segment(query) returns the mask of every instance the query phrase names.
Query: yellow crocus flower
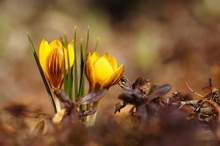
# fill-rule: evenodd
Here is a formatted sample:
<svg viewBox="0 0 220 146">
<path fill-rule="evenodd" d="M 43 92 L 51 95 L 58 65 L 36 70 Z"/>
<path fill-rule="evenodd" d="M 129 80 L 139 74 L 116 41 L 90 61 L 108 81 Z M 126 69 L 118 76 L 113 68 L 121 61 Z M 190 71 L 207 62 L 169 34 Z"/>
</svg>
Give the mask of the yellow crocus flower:
<svg viewBox="0 0 220 146">
<path fill-rule="evenodd" d="M 63 46 L 63 44 L 58 40 L 53 40 L 49 45 L 48 42 L 44 39 L 43 39 L 40 44 L 39 51 L 38 55 L 39 61 L 46 77 L 49 83 L 52 88 L 61 88 L 63 82 L 64 74 L 64 63 L 65 63 L 65 69 L 67 74 L 68 70 L 68 66 L 71 68 L 74 62 L 74 55 L 73 44 L 71 41 L 67 46 L 67 48 Z M 68 50 L 69 55 L 69 59 L 68 57 L 67 52 Z M 65 58 L 65 62 L 64 61 L 64 57 Z M 69 66 L 68 64 L 69 61 Z M 64 56 L 65 53 L 65 57 Z"/>
<path fill-rule="evenodd" d="M 112 57 L 107 53 L 102 56 L 101 56 L 96 52 L 95 52 L 91 55 L 89 51 L 86 61 L 86 76 L 89 81 L 90 87 L 90 92 L 96 91 L 100 89 L 106 88 L 107 89 L 111 86 L 117 84 L 123 75 L 124 71 L 124 66 L 123 64 L 118 67 L 117 62 L 117 60 L 113 57 Z"/>
</svg>

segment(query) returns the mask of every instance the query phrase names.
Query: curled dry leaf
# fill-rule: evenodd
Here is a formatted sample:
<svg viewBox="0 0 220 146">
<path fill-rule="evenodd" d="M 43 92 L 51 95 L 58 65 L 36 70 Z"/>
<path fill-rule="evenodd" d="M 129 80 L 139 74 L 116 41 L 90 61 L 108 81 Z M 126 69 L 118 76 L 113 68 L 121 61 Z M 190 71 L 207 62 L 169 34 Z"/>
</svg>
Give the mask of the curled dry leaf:
<svg viewBox="0 0 220 146">
<path fill-rule="evenodd" d="M 32 132 L 33 135 L 35 136 L 39 136 L 43 135 L 44 127 L 45 124 L 43 120 L 39 122 L 35 127 Z"/>
<path fill-rule="evenodd" d="M 98 90 L 98 91 L 87 94 L 86 96 L 82 98 L 81 103 L 82 104 L 87 103 L 85 102 L 92 103 L 96 103 L 97 102 L 104 97 L 104 96 L 107 92 L 107 89 L 102 89 Z"/>
</svg>

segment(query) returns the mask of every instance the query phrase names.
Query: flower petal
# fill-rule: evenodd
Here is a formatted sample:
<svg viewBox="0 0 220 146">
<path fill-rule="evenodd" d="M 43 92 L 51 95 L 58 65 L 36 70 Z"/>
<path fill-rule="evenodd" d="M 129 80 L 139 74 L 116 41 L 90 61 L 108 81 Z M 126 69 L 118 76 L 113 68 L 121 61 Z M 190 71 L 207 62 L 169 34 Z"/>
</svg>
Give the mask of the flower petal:
<svg viewBox="0 0 220 146">
<path fill-rule="evenodd" d="M 104 56 L 110 63 L 111 64 L 114 71 L 116 70 L 118 65 L 117 66 L 117 62 L 115 58 L 116 57 L 112 57 L 108 54 L 110 53 L 106 53 L 105 55 L 104 53 Z"/>
<path fill-rule="evenodd" d="M 66 48 L 64 49 L 65 53 L 64 51 L 65 57 L 66 70 L 68 70 L 68 66 L 71 68 L 73 66 L 74 60 L 74 47 L 73 42 L 70 42 L 67 46 L 67 50 Z M 69 58 L 69 66 L 68 63 L 68 56 Z M 68 54 L 67 52 L 68 50 Z"/>
<path fill-rule="evenodd" d="M 58 48 L 56 48 L 51 51 L 51 52 L 48 56 L 46 62 L 46 71 L 48 79 L 48 80 L 51 86 L 55 88 L 60 88 L 62 84 L 63 78 L 64 62 L 63 57 L 60 53 Z"/>
<path fill-rule="evenodd" d="M 102 57 L 100 58 L 93 63 L 93 65 L 95 73 L 96 82 L 100 83 L 102 86 L 102 83 L 105 79 L 113 74 L 113 69 L 110 63 L 105 57 Z"/>
<path fill-rule="evenodd" d="M 124 73 L 124 65 L 122 64 L 110 77 L 105 79 L 103 83 L 103 86 L 101 87 L 105 88 L 109 88 L 109 87 L 114 85 L 118 83 L 122 77 Z"/>
<path fill-rule="evenodd" d="M 99 59 L 100 57 L 100 55 L 96 52 L 94 52 L 91 57 L 91 62 L 93 63 Z"/>
<path fill-rule="evenodd" d="M 86 69 L 85 70 L 87 79 L 88 79 L 90 86 L 90 91 L 93 91 L 95 87 L 95 75 L 92 60 L 91 62 L 92 58 L 90 52 L 89 52 L 87 56 L 86 63 Z"/>
<path fill-rule="evenodd" d="M 57 48 L 60 52 L 60 54 L 63 54 L 63 47 L 62 43 L 58 40 L 53 40 L 50 44 L 50 48 L 53 49 Z"/>
<path fill-rule="evenodd" d="M 112 65 L 113 71 L 116 71 L 118 66 L 116 59 L 113 57 L 112 56 L 109 60 L 110 64 Z"/>
<path fill-rule="evenodd" d="M 50 53 L 52 50 L 49 45 L 47 41 L 44 39 L 43 39 L 40 44 L 40 46 L 38 50 L 38 55 L 39 61 L 43 70 L 44 70 L 45 73 L 46 70 L 46 61 L 47 57 Z"/>
</svg>

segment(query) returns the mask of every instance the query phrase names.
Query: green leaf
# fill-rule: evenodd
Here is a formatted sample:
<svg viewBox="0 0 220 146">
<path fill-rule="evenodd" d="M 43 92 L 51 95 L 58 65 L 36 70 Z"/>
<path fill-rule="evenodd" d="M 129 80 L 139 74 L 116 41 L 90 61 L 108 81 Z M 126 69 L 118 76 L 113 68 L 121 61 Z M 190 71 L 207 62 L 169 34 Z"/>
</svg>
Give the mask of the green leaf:
<svg viewBox="0 0 220 146">
<path fill-rule="evenodd" d="M 69 78 L 68 76 L 69 84 L 69 96 L 72 101 L 73 99 L 73 68 L 74 67 L 70 68 L 69 73 Z"/>
<path fill-rule="evenodd" d="M 98 51 L 100 38 L 98 37 L 96 41 L 94 52 L 95 50 L 97 52 Z"/>
<path fill-rule="evenodd" d="M 69 94 L 68 80 L 68 78 L 66 70 L 66 66 L 65 61 L 66 58 L 64 57 L 66 57 L 64 49 L 63 52 L 64 56 L 63 54 L 64 66 L 64 80 L 63 78 L 64 82 L 64 91 Z M 61 38 L 61 40 L 65 48 L 67 45 L 66 41 L 67 43 L 67 41 L 65 36 Z"/>
<path fill-rule="evenodd" d="M 88 25 L 87 36 L 85 51 L 83 54 L 83 49 L 82 44 L 83 44 L 81 40 L 80 48 L 81 63 L 80 68 L 81 66 L 80 79 L 80 83 L 79 96 L 84 96 L 84 92 L 85 88 L 84 85 L 85 87 L 85 72 L 86 58 L 88 50 L 89 42 L 90 35 L 89 27 Z"/>
<path fill-rule="evenodd" d="M 37 55 L 36 50 L 33 44 L 33 42 L 32 42 L 30 37 L 28 33 L 27 35 L 28 39 L 33 52 L 34 57 L 39 70 L 43 81 L 48 94 L 50 98 L 50 100 L 51 102 L 55 113 L 57 113 L 56 107 L 53 96 L 50 89 L 49 85 L 44 74 L 43 70 L 41 66 Z"/>
<path fill-rule="evenodd" d="M 64 56 L 63 60 L 64 58 L 64 60 L 67 59 L 67 64 L 64 64 L 64 90 L 67 94 L 68 93 L 69 96 L 72 101 L 72 94 L 73 78 L 73 69 L 74 68 L 70 67 L 70 62 L 69 57 L 70 59 L 69 54 L 70 56 L 69 51 L 68 49 L 67 49 L 67 53 L 66 55 L 63 49 Z M 64 37 L 61 38 L 61 40 L 65 48 L 69 48 L 68 47 L 68 40 L 65 34 Z M 67 67 L 67 72 L 66 69 L 66 65 Z M 66 57 L 67 55 L 67 58 L 64 57 Z"/>
<path fill-rule="evenodd" d="M 60 38 L 62 43 L 65 47 L 67 47 L 68 41 L 67 36 L 66 38 L 66 34 L 64 34 L 64 36 Z"/>
<path fill-rule="evenodd" d="M 76 52 L 77 54 L 76 49 L 76 38 L 77 36 L 76 27 L 74 27 L 74 68 L 73 66 L 74 70 L 74 85 L 75 89 L 74 87 L 75 93 L 75 101 L 79 100 L 78 99 L 78 76 L 77 63 Z"/>
<path fill-rule="evenodd" d="M 85 63 L 87 52 L 88 52 L 88 48 L 90 35 L 90 30 L 89 29 L 90 27 L 88 25 L 87 34 L 87 38 L 85 52 L 84 56 L 85 56 L 84 61 Z"/>
<path fill-rule="evenodd" d="M 83 39 L 81 39 L 80 44 L 80 79 L 79 92 L 79 96 L 83 96 L 84 94 L 84 68 L 85 64 L 84 61 L 83 46 Z"/>
</svg>

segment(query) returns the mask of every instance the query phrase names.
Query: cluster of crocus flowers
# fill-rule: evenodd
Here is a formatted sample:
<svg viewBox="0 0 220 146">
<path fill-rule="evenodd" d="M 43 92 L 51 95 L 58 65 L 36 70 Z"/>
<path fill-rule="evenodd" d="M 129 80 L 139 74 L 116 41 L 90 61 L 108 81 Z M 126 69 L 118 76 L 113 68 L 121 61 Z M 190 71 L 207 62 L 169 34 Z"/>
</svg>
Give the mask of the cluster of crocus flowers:
<svg viewBox="0 0 220 146">
<path fill-rule="evenodd" d="M 40 44 L 38 58 L 44 73 L 51 87 L 55 89 L 57 88 L 61 88 L 63 81 L 64 76 L 64 72 L 68 73 L 68 69 L 72 67 L 74 62 L 74 55 L 73 44 L 71 41 L 65 48 L 64 45 L 58 40 L 53 40 L 50 44 L 44 39 L 43 39 Z M 65 67 L 65 72 L 64 70 Z"/>
<path fill-rule="evenodd" d="M 33 44 L 29 36 L 28 36 L 31 46 L 33 50 L 33 54 L 39 70 L 46 89 L 49 96 L 55 112 L 56 113 L 52 120 L 55 124 L 59 124 L 65 116 L 71 116 L 72 110 L 76 110 L 75 112 L 93 111 L 91 113 L 95 113 L 95 114 L 88 114 L 85 121 L 85 125 L 94 125 L 96 114 L 96 108 L 94 107 L 98 105 L 99 100 L 106 94 L 108 88 L 118 83 L 121 79 L 123 75 L 124 71 L 124 66 L 123 64 L 119 66 L 116 59 L 107 53 L 102 56 L 99 55 L 96 51 L 93 53 L 88 52 L 89 34 L 89 29 L 87 35 L 86 47 L 84 49 L 81 41 L 80 48 L 80 54 L 81 58 L 80 63 L 80 79 L 78 77 L 77 60 L 74 65 L 74 59 L 76 59 L 76 49 L 74 45 L 76 42 L 76 30 L 74 33 L 74 39 L 68 43 L 63 43 L 58 40 L 54 40 L 49 43 L 44 39 L 41 42 L 37 53 Z M 85 74 L 89 82 L 89 93 L 84 97 L 84 88 L 85 90 L 84 81 Z M 73 85 L 75 88 L 75 97 L 72 97 L 72 93 Z M 65 108 L 61 110 L 60 101 L 65 104 Z M 64 42 L 67 42 L 66 37 L 62 38 Z M 57 94 L 56 91 L 62 92 L 62 94 Z M 82 101 L 78 99 L 82 96 Z M 64 83 L 64 87 L 62 88 L 63 83 Z M 86 54 L 88 56 L 85 58 Z M 78 103 L 75 105 L 76 101 Z"/>
<path fill-rule="evenodd" d="M 118 67 L 117 60 L 113 57 L 112 57 L 107 53 L 102 56 L 101 56 L 96 52 L 95 52 L 91 55 L 89 51 L 86 61 L 86 76 L 89 82 L 90 86 L 90 92 L 94 92 L 100 89 L 106 88 L 107 89 L 111 86 L 112 86 L 118 83 L 122 77 L 124 72 L 124 66 L 123 64 Z"/>
</svg>

